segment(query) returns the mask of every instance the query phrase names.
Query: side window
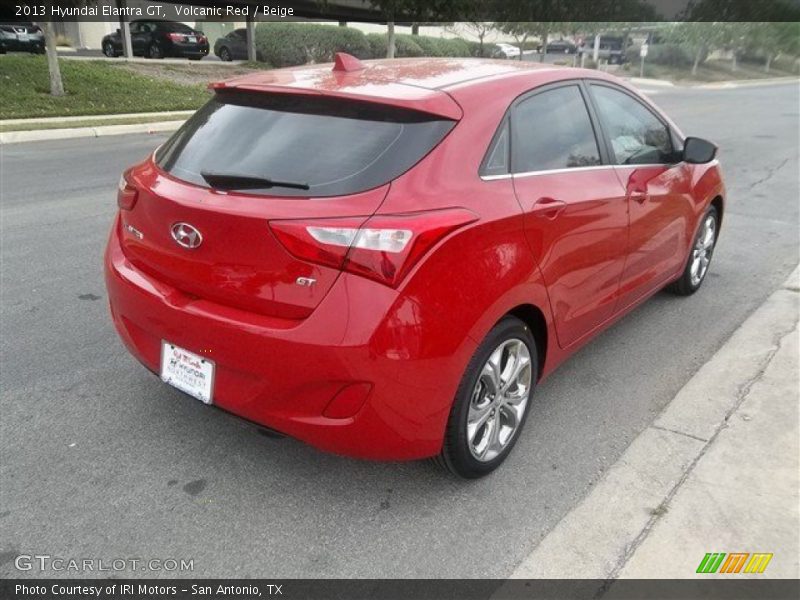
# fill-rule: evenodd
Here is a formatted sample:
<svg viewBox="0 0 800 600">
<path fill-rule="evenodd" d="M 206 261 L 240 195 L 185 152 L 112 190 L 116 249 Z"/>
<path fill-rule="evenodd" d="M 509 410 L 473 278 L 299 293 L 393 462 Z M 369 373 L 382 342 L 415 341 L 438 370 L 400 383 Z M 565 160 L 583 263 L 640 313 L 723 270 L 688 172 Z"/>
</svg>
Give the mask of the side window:
<svg viewBox="0 0 800 600">
<path fill-rule="evenodd" d="M 522 102 L 514 108 L 512 119 L 512 171 L 518 173 L 600 165 L 601 161 L 597 141 L 581 91 L 577 85 L 570 85 L 538 93 Z"/>
<path fill-rule="evenodd" d="M 509 156 L 510 152 L 508 120 L 505 120 L 495 137 L 487 152 L 480 174 L 486 176 L 506 174 L 509 172 Z"/>
<path fill-rule="evenodd" d="M 606 86 L 592 84 L 591 88 L 598 112 L 611 143 L 617 164 L 667 164 L 673 162 L 674 152 L 669 128 L 647 108 L 628 94 Z"/>
</svg>

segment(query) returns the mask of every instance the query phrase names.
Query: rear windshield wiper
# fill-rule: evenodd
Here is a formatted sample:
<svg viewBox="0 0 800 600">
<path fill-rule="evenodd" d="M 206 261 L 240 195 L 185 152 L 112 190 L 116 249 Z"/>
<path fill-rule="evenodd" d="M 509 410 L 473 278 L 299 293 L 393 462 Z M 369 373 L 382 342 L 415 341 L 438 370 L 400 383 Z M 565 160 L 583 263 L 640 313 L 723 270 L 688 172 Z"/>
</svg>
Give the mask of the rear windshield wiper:
<svg viewBox="0 0 800 600">
<path fill-rule="evenodd" d="M 219 173 L 201 172 L 201 175 L 210 186 L 216 189 L 232 190 L 261 189 L 275 187 L 292 188 L 306 190 L 310 189 L 309 184 L 300 182 L 280 181 L 267 178 L 256 177 L 244 175 Z"/>
</svg>

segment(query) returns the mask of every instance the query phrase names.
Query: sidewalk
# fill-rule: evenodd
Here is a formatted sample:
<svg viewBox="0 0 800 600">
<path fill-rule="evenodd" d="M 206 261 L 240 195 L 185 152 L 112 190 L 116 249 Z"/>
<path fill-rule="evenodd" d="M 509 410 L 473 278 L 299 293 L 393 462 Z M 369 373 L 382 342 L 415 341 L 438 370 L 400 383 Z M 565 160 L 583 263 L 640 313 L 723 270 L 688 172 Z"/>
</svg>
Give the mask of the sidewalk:
<svg viewBox="0 0 800 600">
<path fill-rule="evenodd" d="M 542 541 L 516 569 L 511 578 L 553 578 L 576 577 L 609 581 L 620 578 L 797 578 L 800 574 L 800 446 L 798 350 L 798 312 L 800 308 L 800 269 L 796 270 L 787 282 L 741 325 L 727 343 L 695 374 L 651 426 L 635 440 L 601 482 Z M 696 573 L 706 553 L 749 553 L 772 553 L 772 557 L 762 574 L 745 573 L 746 561 L 739 573 L 723 574 L 724 560 L 715 573 Z"/>
</svg>

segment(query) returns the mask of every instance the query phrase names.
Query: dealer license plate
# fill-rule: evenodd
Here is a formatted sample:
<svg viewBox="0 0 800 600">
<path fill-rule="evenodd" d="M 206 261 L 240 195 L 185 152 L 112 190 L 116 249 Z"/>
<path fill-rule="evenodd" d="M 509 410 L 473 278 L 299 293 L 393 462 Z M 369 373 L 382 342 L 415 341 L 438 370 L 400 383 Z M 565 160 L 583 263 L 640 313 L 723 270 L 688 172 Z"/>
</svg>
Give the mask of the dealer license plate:
<svg viewBox="0 0 800 600">
<path fill-rule="evenodd" d="M 215 366 L 214 362 L 206 358 L 193 353 L 168 342 L 162 340 L 160 377 L 166 383 L 200 400 L 206 404 L 212 404 L 213 396 L 213 386 Z"/>
</svg>

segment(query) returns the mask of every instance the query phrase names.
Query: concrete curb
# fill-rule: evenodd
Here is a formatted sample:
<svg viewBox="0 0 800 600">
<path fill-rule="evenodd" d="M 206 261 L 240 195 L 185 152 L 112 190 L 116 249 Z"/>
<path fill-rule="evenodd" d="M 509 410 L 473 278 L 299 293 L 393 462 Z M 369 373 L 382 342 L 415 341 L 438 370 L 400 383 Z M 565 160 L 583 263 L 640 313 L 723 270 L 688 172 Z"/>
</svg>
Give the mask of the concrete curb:
<svg viewBox="0 0 800 600">
<path fill-rule="evenodd" d="M 644 78 L 633 77 L 628 79 L 629 82 L 634 85 L 647 85 L 659 87 L 675 87 L 675 83 L 671 81 L 658 79 Z"/>
<path fill-rule="evenodd" d="M 723 346 L 687 383 L 650 427 L 637 437 L 619 460 L 581 503 L 568 513 L 514 571 L 511 578 L 562 578 L 569 574 L 579 574 L 580 578 L 608 581 L 617 578 L 667 509 L 669 504 L 733 413 L 747 397 L 753 385 L 759 381 L 779 349 L 784 338 L 795 331 L 800 307 L 799 267 L 781 288 L 772 294 L 739 328 Z M 652 569 L 659 569 L 657 560 Z"/>
<path fill-rule="evenodd" d="M 84 127 L 22 131 L 0 132 L 0 145 L 4 145 L 25 142 L 95 137 L 140 133 L 151 133 L 170 132 L 179 128 L 185 121 L 181 120 L 150 123 L 110 125 L 91 127 Z"/>
<path fill-rule="evenodd" d="M 796 77 L 781 77 L 774 78 L 747 80 L 732 80 L 702 84 L 691 86 L 697 89 L 733 89 L 741 87 L 753 87 L 761 85 L 790 84 L 800 84 L 800 78 Z"/>
<path fill-rule="evenodd" d="M 176 120 L 184 117 L 189 118 L 196 110 L 182 110 L 180 111 L 166 111 L 156 112 L 134 113 L 111 114 L 105 115 L 87 115 L 56 117 L 24 118 L 17 118 L 0 120 L 0 127 L 6 126 L 36 123 L 68 123 L 102 119 L 107 120 L 138 118 L 142 118 L 153 119 L 154 122 L 159 121 Z"/>
</svg>

